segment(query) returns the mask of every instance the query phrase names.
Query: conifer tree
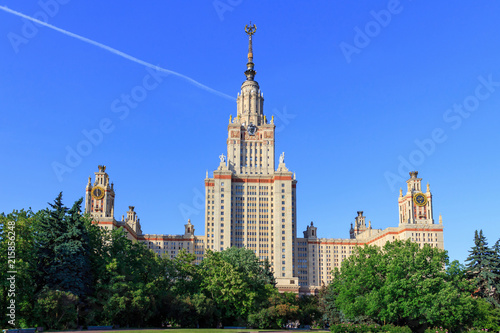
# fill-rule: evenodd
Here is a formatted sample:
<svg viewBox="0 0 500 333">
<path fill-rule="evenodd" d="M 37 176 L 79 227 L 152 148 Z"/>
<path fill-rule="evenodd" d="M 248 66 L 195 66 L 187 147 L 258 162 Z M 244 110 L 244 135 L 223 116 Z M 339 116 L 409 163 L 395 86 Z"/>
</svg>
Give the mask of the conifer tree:
<svg viewBox="0 0 500 333">
<path fill-rule="evenodd" d="M 493 271 L 496 276 L 495 282 L 494 285 L 495 293 L 494 297 L 496 301 L 496 306 L 500 308 L 500 239 L 498 239 L 493 247 L 493 258 L 492 263 Z"/>
<path fill-rule="evenodd" d="M 55 289 L 56 285 L 55 281 L 53 278 L 56 272 L 55 264 L 57 263 L 55 248 L 59 240 L 58 239 L 62 233 L 62 222 L 66 213 L 67 209 L 62 203 L 62 192 L 55 199 L 53 204 L 49 203 L 49 204 L 52 209 L 47 209 L 39 215 L 38 228 L 36 236 L 36 241 L 37 245 L 36 251 L 36 255 L 38 259 L 37 264 L 37 292 L 40 292 L 42 288 L 46 287 L 50 289 Z"/>
<path fill-rule="evenodd" d="M 495 259 L 495 251 L 491 248 L 489 248 L 486 238 L 481 229 L 478 234 L 476 229 L 474 239 L 474 245 L 469 252 L 470 253 L 466 261 L 467 273 L 468 277 L 474 281 L 476 285 L 475 295 L 476 295 L 485 299 L 491 303 L 497 305 L 498 303 L 495 299 L 495 285 L 498 280 L 499 275 L 496 273 L 494 268 L 495 264 L 498 260 Z"/>
<path fill-rule="evenodd" d="M 62 193 L 60 193 L 55 200 L 40 218 L 36 237 L 37 247 L 37 288 L 39 292 L 43 289 L 68 291 L 80 297 L 86 295 L 90 286 L 90 262 L 89 258 L 90 252 L 88 233 L 84 223 L 84 218 L 80 213 L 81 199 L 76 202 L 70 210 L 62 204 Z"/>
<path fill-rule="evenodd" d="M 67 228 L 59 248 L 63 260 L 60 273 L 61 277 L 61 286 L 63 290 L 70 291 L 76 295 L 81 297 L 87 294 L 90 288 L 91 280 L 90 273 L 91 269 L 90 264 L 90 254 L 89 237 L 84 218 L 81 214 L 81 204 L 83 200 L 82 198 L 76 201 L 65 217 L 65 222 Z"/>
</svg>

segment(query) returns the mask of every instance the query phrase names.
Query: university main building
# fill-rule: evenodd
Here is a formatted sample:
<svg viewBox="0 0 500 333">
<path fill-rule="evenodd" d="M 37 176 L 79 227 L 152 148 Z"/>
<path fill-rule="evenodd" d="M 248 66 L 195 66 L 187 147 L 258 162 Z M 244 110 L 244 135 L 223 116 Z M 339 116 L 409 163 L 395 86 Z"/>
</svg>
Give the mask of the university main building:
<svg viewBox="0 0 500 333">
<path fill-rule="evenodd" d="M 354 247 L 367 244 L 382 246 L 388 241 L 410 239 L 422 245 L 426 244 L 443 249 L 443 225 L 440 217 L 438 224 L 434 224 L 432 198 L 428 183 L 424 191 L 417 172 L 410 172 L 405 195 L 401 189 L 398 200 L 399 212 L 399 226 L 383 229 L 374 229 L 364 216 L 362 211 L 358 211 L 350 228 L 350 239 L 321 238 L 312 222 L 306 228 L 302 237 L 298 237 L 297 222 L 297 181 L 294 174 L 286 167 L 284 153 L 280 155 L 278 166 L 275 166 L 275 126 L 273 117 L 267 118 L 263 110 L 264 99 L 258 83 L 254 79 L 256 73 L 253 62 L 252 39 L 256 25 L 244 28 L 249 36 L 249 47 L 247 68 L 245 72 L 246 78 L 237 97 L 237 116 L 229 118 L 227 144 L 227 157 L 221 154 L 219 165 L 211 178 L 205 178 L 205 205 L 204 236 L 195 235 L 194 225 L 188 219 L 183 235 L 162 235 L 144 234 L 134 207 L 130 206 L 126 215 L 119 221 L 114 218 L 115 191 L 104 166 L 100 166 L 93 183 L 90 177 L 86 188 L 85 212 L 90 214 L 98 225 L 109 229 L 124 228 L 131 240 L 141 242 L 159 255 L 173 258 L 182 250 L 196 255 L 196 262 L 201 262 L 206 249 L 217 251 L 234 246 L 251 249 L 262 260 L 268 260 L 274 273 L 279 290 L 300 293 L 314 293 L 320 288 L 331 281 L 330 272 L 352 253 Z"/>
</svg>

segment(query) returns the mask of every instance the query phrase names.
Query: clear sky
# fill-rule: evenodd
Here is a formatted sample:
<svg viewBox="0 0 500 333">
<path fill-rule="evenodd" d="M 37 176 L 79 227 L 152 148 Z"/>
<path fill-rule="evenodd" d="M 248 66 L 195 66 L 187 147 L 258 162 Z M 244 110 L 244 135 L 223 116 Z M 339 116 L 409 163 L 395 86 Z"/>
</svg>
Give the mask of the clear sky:
<svg viewBox="0 0 500 333">
<path fill-rule="evenodd" d="M 417 169 L 425 184 L 429 182 L 433 197 L 435 222 L 442 213 L 445 245 L 452 259 L 464 260 L 472 244 L 474 230 L 482 228 L 491 245 L 500 237 L 499 199 L 500 141 L 500 41 L 498 17 L 499 1 L 444 3 L 417 1 L 261 1 L 235 0 L 118 2 L 54 0 L 28 1 L 0 0 L 0 175 L 0 213 L 23 208 L 44 209 L 62 190 L 66 206 L 83 196 L 89 175 L 93 176 L 98 164 L 105 164 L 116 191 L 115 217 L 119 219 L 134 204 L 145 233 L 179 234 L 190 217 L 198 234 L 203 234 L 203 199 L 205 174 L 217 168 L 221 152 L 226 154 L 227 125 L 230 115 L 236 116 L 235 98 L 243 82 L 248 42 L 243 28 L 250 20 L 258 26 L 254 39 L 254 59 L 257 79 L 265 98 L 265 115 L 274 115 L 277 127 L 276 156 L 286 151 L 286 165 L 297 174 L 298 229 L 300 233 L 313 220 L 321 237 L 346 239 L 357 211 L 362 209 L 374 228 L 398 226 L 398 188 L 405 189 L 409 171 Z M 44 21 L 60 30 L 36 24 L 9 11 L 4 7 Z M 146 68 L 145 62 L 176 72 L 178 76 Z M 127 58 L 102 48 L 103 44 L 135 58 Z"/>
</svg>

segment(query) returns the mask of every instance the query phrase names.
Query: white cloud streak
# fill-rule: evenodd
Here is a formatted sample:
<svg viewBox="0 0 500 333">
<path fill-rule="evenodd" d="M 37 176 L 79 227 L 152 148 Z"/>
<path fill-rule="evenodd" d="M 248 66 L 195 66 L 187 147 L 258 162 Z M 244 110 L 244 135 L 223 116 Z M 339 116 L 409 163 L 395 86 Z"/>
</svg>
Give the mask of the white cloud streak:
<svg viewBox="0 0 500 333">
<path fill-rule="evenodd" d="M 235 98 L 226 94 L 209 87 L 187 76 L 171 70 L 160 67 L 139 59 L 130 55 L 108 46 L 79 35 L 60 28 L 13 10 L 5 6 L 0 6 L 0 10 L 31 21 L 38 24 L 59 32 L 66 35 L 77 39 L 100 48 L 134 62 L 158 71 L 160 71 L 179 77 L 200 88 L 217 95 L 234 101 Z"/>
</svg>

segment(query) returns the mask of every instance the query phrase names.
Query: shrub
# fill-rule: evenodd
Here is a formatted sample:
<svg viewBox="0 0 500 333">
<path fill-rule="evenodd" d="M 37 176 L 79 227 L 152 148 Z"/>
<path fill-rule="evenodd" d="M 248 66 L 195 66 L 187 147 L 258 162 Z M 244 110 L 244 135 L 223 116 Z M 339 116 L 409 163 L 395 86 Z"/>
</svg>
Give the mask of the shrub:
<svg viewBox="0 0 500 333">
<path fill-rule="evenodd" d="M 402 326 L 386 325 L 382 326 L 375 324 L 363 324 L 345 323 L 337 324 L 330 327 L 332 333 L 380 333 L 384 332 L 395 333 L 411 333 L 411 330 L 406 326 Z"/>
<path fill-rule="evenodd" d="M 435 327 L 433 328 L 427 328 L 425 331 L 425 333 L 448 333 L 448 329 L 441 327 Z"/>
<path fill-rule="evenodd" d="M 398 333 L 412 333 L 411 329 L 409 327 L 405 326 L 395 326 L 391 324 L 388 324 L 381 327 L 381 332 Z"/>
<path fill-rule="evenodd" d="M 34 308 L 35 317 L 38 326 L 43 326 L 49 329 L 72 329 L 76 328 L 77 314 L 77 305 L 79 301 L 79 297 L 67 291 L 51 290 L 45 290 L 39 295 Z"/>
</svg>

